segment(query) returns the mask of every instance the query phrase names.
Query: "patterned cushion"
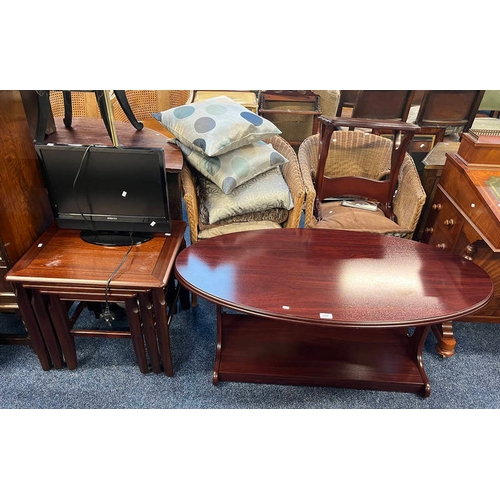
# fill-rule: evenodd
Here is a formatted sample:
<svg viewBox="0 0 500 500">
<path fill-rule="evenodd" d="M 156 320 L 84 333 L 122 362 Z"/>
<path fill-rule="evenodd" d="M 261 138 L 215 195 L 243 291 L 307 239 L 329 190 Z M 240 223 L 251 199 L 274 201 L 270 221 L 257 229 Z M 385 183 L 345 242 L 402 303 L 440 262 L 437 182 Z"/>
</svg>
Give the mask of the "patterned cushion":
<svg viewBox="0 0 500 500">
<path fill-rule="evenodd" d="M 199 194 L 200 204 L 204 205 L 209 215 L 208 223 L 213 224 L 221 220 L 243 214 L 262 211 L 274 208 L 292 209 L 294 205 L 290 191 L 282 175 L 280 168 L 277 167 L 257 176 L 236 188 L 228 195 L 224 193 L 213 183 L 208 179 L 202 176 L 199 177 Z"/>
<path fill-rule="evenodd" d="M 411 230 L 400 226 L 386 217 L 380 208 L 375 212 L 349 207 L 341 206 L 341 202 L 327 202 L 321 204 L 319 208 L 319 215 L 316 227 L 320 229 L 331 229 L 361 231 L 403 237 L 412 232 Z"/>
<path fill-rule="evenodd" d="M 185 145 L 207 156 L 217 156 L 237 148 L 280 134 L 280 130 L 271 122 L 250 111 L 246 108 L 225 96 L 213 98 L 169 109 L 160 113 L 153 113 L 153 116 L 165 126 L 170 133 Z"/>
<path fill-rule="evenodd" d="M 209 224 L 209 215 L 205 206 L 200 203 L 200 212 L 198 222 L 200 230 L 210 229 L 222 225 L 237 223 L 243 223 L 263 221 L 269 221 L 281 224 L 287 220 L 289 215 L 289 211 L 285 209 L 275 208 L 257 212 L 252 212 L 231 217 L 221 220 L 214 224 Z"/>
<path fill-rule="evenodd" d="M 225 194 L 230 194 L 233 189 L 260 174 L 276 166 L 282 165 L 288 161 L 288 160 L 275 150 L 273 146 L 262 141 L 258 141 L 252 144 L 241 147 L 216 157 L 208 157 L 197 152 L 182 144 L 179 140 L 175 141 L 181 150 L 187 162 L 199 172 L 216 184 Z"/>
<path fill-rule="evenodd" d="M 283 228 L 278 223 L 269 221 L 257 221 L 252 223 L 244 222 L 246 223 L 237 223 L 225 225 L 221 225 L 210 229 L 203 230 L 198 233 L 198 239 L 204 239 L 226 234 L 237 232 L 252 230 L 265 229 L 279 229 Z"/>
</svg>

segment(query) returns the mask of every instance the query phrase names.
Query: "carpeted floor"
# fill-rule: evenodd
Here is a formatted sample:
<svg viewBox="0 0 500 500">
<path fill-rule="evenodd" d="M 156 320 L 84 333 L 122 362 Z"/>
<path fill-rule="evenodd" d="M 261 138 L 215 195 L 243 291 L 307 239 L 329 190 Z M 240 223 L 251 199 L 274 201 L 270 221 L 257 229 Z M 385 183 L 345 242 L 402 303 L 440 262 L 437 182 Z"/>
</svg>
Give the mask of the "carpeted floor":
<svg viewBox="0 0 500 500">
<path fill-rule="evenodd" d="M 427 399 L 415 394 L 390 392 L 223 382 L 214 387 L 211 380 L 215 351 L 216 329 L 215 306 L 200 298 L 198 308 L 180 311 L 172 320 L 171 334 L 174 375 L 171 379 L 162 374 L 142 374 L 137 367 L 131 342 L 127 339 L 101 339 L 77 337 L 78 369 L 71 371 L 66 369 L 43 371 L 34 352 L 26 346 L 0 345 L 0 408 L 178 408 L 235 409 L 239 408 L 296 409 L 349 409 L 500 408 L 500 327 L 496 324 L 468 323 L 454 323 L 457 342 L 456 354 L 450 358 L 443 359 L 434 351 L 435 339 L 431 334 L 427 340 L 424 352 L 424 365 L 431 384 L 431 395 Z M 14 315 L 0 314 L 0 332 L 22 327 Z M 81 317 L 82 325 L 97 322 L 91 312 Z"/>
</svg>

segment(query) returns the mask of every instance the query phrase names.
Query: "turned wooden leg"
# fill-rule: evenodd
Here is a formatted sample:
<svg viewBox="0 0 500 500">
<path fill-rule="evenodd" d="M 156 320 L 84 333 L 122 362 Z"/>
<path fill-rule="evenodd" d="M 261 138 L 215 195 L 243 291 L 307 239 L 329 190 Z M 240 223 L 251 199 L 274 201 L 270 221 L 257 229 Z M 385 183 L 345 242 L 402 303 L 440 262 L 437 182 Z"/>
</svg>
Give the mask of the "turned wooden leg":
<svg viewBox="0 0 500 500">
<path fill-rule="evenodd" d="M 440 324 L 432 325 L 432 331 L 437 341 L 436 350 L 441 356 L 446 357 L 450 357 L 454 354 L 455 350 L 456 340 L 453 335 L 452 321 Z"/>
</svg>

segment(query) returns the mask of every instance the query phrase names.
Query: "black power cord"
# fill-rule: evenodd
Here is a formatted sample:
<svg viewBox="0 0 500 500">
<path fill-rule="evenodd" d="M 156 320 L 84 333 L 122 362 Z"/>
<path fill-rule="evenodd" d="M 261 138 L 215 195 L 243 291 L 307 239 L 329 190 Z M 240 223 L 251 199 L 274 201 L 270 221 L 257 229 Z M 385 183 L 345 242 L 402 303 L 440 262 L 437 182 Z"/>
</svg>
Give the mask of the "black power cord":
<svg viewBox="0 0 500 500">
<path fill-rule="evenodd" d="M 128 232 L 131 240 L 131 244 L 122 260 L 110 276 L 106 284 L 105 291 L 105 306 L 104 310 L 99 317 L 107 326 L 111 326 L 112 321 L 115 319 L 115 315 L 110 309 L 108 298 L 110 284 L 113 278 L 125 262 L 132 249 L 134 245 L 132 236 L 134 232 Z"/>
</svg>

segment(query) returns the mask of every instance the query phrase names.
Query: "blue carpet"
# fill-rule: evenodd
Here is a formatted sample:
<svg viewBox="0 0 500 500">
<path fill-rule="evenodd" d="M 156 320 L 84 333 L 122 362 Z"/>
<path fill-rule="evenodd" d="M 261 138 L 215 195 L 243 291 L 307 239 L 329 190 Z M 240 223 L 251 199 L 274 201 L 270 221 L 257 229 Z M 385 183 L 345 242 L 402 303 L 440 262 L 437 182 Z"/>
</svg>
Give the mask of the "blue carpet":
<svg viewBox="0 0 500 500">
<path fill-rule="evenodd" d="M 137 367 L 131 341 L 127 339 L 101 339 L 76 337 L 78 368 L 72 371 L 67 369 L 43 371 L 34 352 L 27 346 L 0 345 L 0 408 L 68 408 L 207 409 L 258 409 L 431 409 L 477 409 L 500 408 L 500 329 L 498 324 L 466 323 L 453 323 L 458 346 L 454 357 L 442 359 L 434 350 L 436 341 L 430 334 L 424 348 L 424 365 L 431 384 L 431 395 L 427 399 L 415 394 L 391 392 L 224 382 L 214 386 L 211 380 L 215 352 L 216 332 L 215 306 L 200 298 L 198 308 L 178 312 L 171 322 L 171 335 L 174 376 L 170 378 L 162 374 L 142 374 Z M 0 332 L 16 326 L 21 328 L 18 318 L 9 314 L 0 314 Z M 81 322 L 94 326 L 97 321 L 89 311 L 82 316 Z"/>
</svg>

